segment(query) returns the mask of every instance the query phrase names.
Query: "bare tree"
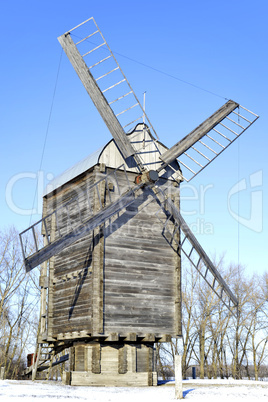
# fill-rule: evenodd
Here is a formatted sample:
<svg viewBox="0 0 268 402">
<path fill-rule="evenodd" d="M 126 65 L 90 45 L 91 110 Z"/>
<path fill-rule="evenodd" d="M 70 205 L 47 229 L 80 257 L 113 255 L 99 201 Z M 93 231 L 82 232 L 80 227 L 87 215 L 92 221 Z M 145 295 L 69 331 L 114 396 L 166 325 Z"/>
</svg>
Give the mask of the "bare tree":
<svg viewBox="0 0 268 402">
<path fill-rule="evenodd" d="M 259 379 L 260 372 L 264 373 L 268 358 L 268 273 L 259 278 L 256 274 L 249 278 L 242 267 L 231 265 L 225 269 L 222 258 L 217 267 L 239 301 L 237 315 L 232 315 L 226 307 L 211 290 L 200 277 L 194 268 L 190 265 L 184 268 L 182 286 L 182 324 L 183 330 L 182 347 L 179 352 L 182 356 L 184 378 L 188 369 L 193 365 L 197 365 L 202 379 L 206 376 L 215 378 L 219 376 L 222 378 L 232 376 L 238 379 L 246 375 L 249 378 Z M 161 353 L 159 355 L 161 359 L 162 368 L 166 373 L 173 369 L 174 357 L 178 350 L 178 340 L 173 339 L 171 343 L 160 346 Z"/>
<path fill-rule="evenodd" d="M 34 331 L 32 324 L 33 318 L 37 307 L 37 294 L 33 284 L 32 278 L 26 274 L 22 260 L 18 234 L 14 227 L 0 232 L 0 319 L 1 351 L 0 362 L 1 366 L 5 368 L 6 377 L 13 377 L 18 373 L 18 369 L 25 352 L 26 344 L 29 340 L 29 326 Z"/>
<path fill-rule="evenodd" d="M 261 279 L 259 276 L 255 275 L 253 279 L 254 281 L 254 291 L 250 302 L 251 306 L 252 314 L 252 321 L 250 330 L 251 340 L 251 348 L 254 370 L 255 381 L 259 379 L 259 372 L 260 368 L 265 361 L 267 357 L 268 330 L 267 315 L 267 273 Z"/>
<path fill-rule="evenodd" d="M 197 341 L 198 336 L 198 332 L 195 325 L 194 317 L 195 307 L 197 302 L 196 297 L 196 285 L 198 282 L 198 277 L 199 275 L 195 268 L 191 265 L 184 270 L 182 289 L 182 313 L 183 335 L 182 342 L 183 340 L 182 363 L 182 374 L 185 378 L 187 369 L 189 368 L 193 360 L 194 349 Z"/>
</svg>

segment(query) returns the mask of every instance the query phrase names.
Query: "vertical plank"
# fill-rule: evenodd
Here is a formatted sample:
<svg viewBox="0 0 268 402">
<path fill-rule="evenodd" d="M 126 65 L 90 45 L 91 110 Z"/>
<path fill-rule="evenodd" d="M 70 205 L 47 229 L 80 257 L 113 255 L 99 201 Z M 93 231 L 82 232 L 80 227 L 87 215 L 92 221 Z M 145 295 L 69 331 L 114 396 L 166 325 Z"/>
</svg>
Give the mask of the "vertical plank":
<svg viewBox="0 0 268 402">
<path fill-rule="evenodd" d="M 147 363 L 148 381 L 148 386 L 152 386 L 153 384 L 153 367 L 154 351 L 152 346 L 148 346 L 147 349 Z"/>
<path fill-rule="evenodd" d="M 178 399 L 183 399 L 182 382 L 182 370 L 181 359 L 181 355 L 175 355 L 175 398 Z"/>
<path fill-rule="evenodd" d="M 85 371 L 85 352 L 86 350 L 84 345 L 78 345 L 76 346 L 75 347 L 75 371 Z"/>
<path fill-rule="evenodd" d="M 0 367 L 0 380 L 4 380 L 5 378 L 5 367 L 1 366 L 3 367 Z"/>
<path fill-rule="evenodd" d="M 136 373 L 137 371 L 137 354 L 136 347 L 137 346 L 128 344 L 126 345 L 127 349 L 127 371 L 129 372 Z"/>
<path fill-rule="evenodd" d="M 92 346 L 90 345 L 86 346 L 85 347 L 85 370 L 88 372 L 92 372 Z"/>
<path fill-rule="evenodd" d="M 97 344 L 92 346 L 92 373 L 96 374 L 100 374 L 101 372 L 101 345 L 99 344 Z"/>
<path fill-rule="evenodd" d="M 38 345 L 38 349 L 37 351 L 34 355 L 34 358 L 32 372 L 32 381 L 35 381 L 37 373 L 37 370 L 41 354 L 41 346 L 42 348 L 41 344 Z"/>
<path fill-rule="evenodd" d="M 53 308 L 54 286 L 53 282 L 54 278 L 54 272 L 55 260 L 55 256 L 54 256 L 50 258 L 49 263 L 49 281 L 48 296 L 48 300 L 47 321 L 47 328 L 48 340 L 52 340 L 53 338 Z M 50 237 L 52 243 L 55 239 L 56 223 L 55 215 L 54 213 L 51 218 L 51 226 Z"/>
<path fill-rule="evenodd" d="M 41 343 L 46 329 L 47 315 L 47 307 L 46 303 L 47 295 L 47 285 L 46 287 L 47 279 L 47 261 L 46 261 L 41 264 L 40 281 L 41 292 L 40 299 L 40 315 L 41 313 L 40 322 L 40 330 L 38 343 Z M 45 197 L 43 200 L 43 212 L 42 210 L 43 217 L 47 215 L 47 200 Z M 42 227 L 42 232 L 44 245 L 45 247 L 48 243 L 44 227 Z"/>
<path fill-rule="evenodd" d="M 70 347 L 69 350 L 69 362 L 70 372 L 75 370 L 75 347 Z"/>
<path fill-rule="evenodd" d="M 127 350 L 126 345 L 121 346 L 123 347 L 119 347 L 118 352 L 118 372 L 119 374 L 123 374 L 127 373 Z"/>
<path fill-rule="evenodd" d="M 92 266 L 93 270 L 92 293 L 93 319 L 92 318 L 93 334 L 94 336 L 104 333 L 103 312 L 103 302 L 104 294 L 103 296 L 104 254 L 104 245 L 103 226 L 95 229 L 93 233 L 93 238 L 94 246 L 93 244 Z M 105 181 L 102 181 L 100 184 L 99 192 L 102 204 L 104 207 L 105 195 Z M 99 198 L 96 190 L 94 196 L 94 214 L 100 210 Z M 98 173 L 100 173 L 100 167 L 95 165 L 95 182 L 99 179 Z M 105 169 L 105 166 L 106 165 L 102 164 L 101 169 L 102 173 Z"/>
</svg>

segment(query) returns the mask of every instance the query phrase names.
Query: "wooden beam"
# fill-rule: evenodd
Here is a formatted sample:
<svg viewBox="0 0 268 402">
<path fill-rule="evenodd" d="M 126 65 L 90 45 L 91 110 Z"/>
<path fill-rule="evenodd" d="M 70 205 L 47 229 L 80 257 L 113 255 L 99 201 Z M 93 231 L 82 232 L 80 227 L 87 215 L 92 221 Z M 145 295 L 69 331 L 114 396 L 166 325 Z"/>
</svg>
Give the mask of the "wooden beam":
<svg viewBox="0 0 268 402">
<path fill-rule="evenodd" d="M 148 381 L 148 385 L 151 386 L 153 385 L 153 370 L 154 356 L 154 352 L 153 347 L 147 347 L 147 363 Z"/>
<path fill-rule="evenodd" d="M 135 333 L 128 333 L 126 337 L 125 336 L 125 341 L 136 342 L 137 338 L 137 334 Z"/>
<path fill-rule="evenodd" d="M 81 331 L 80 332 L 80 337 L 83 338 L 88 338 L 92 335 L 89 333 L 87 332 L 89 331 L 83 330 Z"/>
<path fill-rule="evenodd" d="M 40 313 L 41 315 L 40 320 L 41 318 L 40 325 L 40 334 L 44 334 L 46 332 L 47 326 L 47 294 L 49 286 L 49 279 L 47 275 L 47 261 L 44 261 L 41 266 L 41 269 L 39 281 L 39 286 L 41 287 L 40 298 Z M 46 216 L 47 212 L 47 200 L 45 197 L 43 200 L 43 217 Z M 48 243 L 47 238 L 45 235 L 44 225 L 42 225 L 42 232 L 44 244 L 45 247 Z"/>
<path fill-rule="evenodd" d="M 95 80 L 73 41 L 70 34 L 68 33 L 58 37 L 58 39 L 61 45 L 70 61 L 88 93 L 97 109 L 115 140 L 118 147 L 125 158 L 135 154 L 135 151 L 127 137 L 122 127 Z"/>
<path fill-rule="evenodd" d="M 47 316 L 47 332 L 48 338 L 53 338 L 53 306 L 54 290 L 54 286 L 53 284 L 54 276 L 55 256 L 51 256 L 50 260 L 49 261 L 49 280 L 48 295 Z M 51 224 L 51 242 L 55 241 L 55 237 L 56 223 L 55 214 L 52 215 Z"/>
<path fill-rule="evenodd" d="M 182 250 L 178 249 L 174 256 L 175 270 L 174 274 L 175 292 L 175 301 L 174 322 L 175 332 L 176 336 L 182 336 L 182 305 L 181 282 L 181 251 Z M 177 209 L 180 210 L 180 193 L 177 187 L 174 192 L 174 204 Z M 174 238 L 176 244 L 180 244 L 180 230 L 178 230 L 175 235 Z"/>
<path fill-rule="evenodd" d="M 180 355 L 175 355 L 175 398 L 178 399 L 183 399 L 182 380 L 182 360 Z"/>
<path fill-rule="evenodd" d="M 119 334 L 117 333 L 110 333 L 107 338 L 106 341 L 118 342 L 119 340 Z"/>
<path fill-rule="evenodd" d="M 219 109 L 212 115 L 191 132 L 188 135 L 178 142 L 168 150 L 161 155 L 160 158 L 166 165 L 172 162 L 191 147 L 194 144 L 198 141 L 204 136 L 218 124 L 235 109 L 240 105 L 232 100 L 229 100 Z M 159 170 L 163 168 L 163 165 Z"/>
<path fill-rule="evenodd" d="M 143 342 L 155 342 L 155 335 L 152 333 L 149 333 L 148 335 L 147 333 L 143 339 Z"/>
<path fill-rule="evenodd" d="M 168 334 L 163 334 L 158 340 L 158 342 L 171 342 L 172 338 L 172 335 Z M 176 318 L 176 314 L 175 312 L 175 316 Z"/>
<path fill-rule="evenodd" d="M 93 240 L 92 263 L 92 299 L 92 328 L 93 336 L 97 336 L 104 333 L 103 307 L 104 301 L 103 285 L 104 279 L 104 244 L 103 225 L 99 226 L 101 227 L 95 229 L 93 233 Z M 102 206 L 104 206 L 105 198 L 105 181 L 103 180 L 100 184 L 99 189 L 99 193 Z M 95 188 L 94 201 L 94 213 L 99 213 L 100 205 L 97 191 Z M 99 178 L 99 173 L 103 170 L 103 166 L 95 166 L 94 171 L 94 182 L 97 182 Z"/>
</svg>

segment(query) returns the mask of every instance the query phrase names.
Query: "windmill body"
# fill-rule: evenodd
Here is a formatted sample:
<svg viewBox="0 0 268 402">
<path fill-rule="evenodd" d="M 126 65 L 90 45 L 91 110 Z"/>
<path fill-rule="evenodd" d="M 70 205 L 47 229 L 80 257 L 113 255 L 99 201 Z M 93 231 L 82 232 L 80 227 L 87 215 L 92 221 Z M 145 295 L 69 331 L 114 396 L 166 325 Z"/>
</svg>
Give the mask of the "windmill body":
<svg viewBox="0 0 268 402">
<path fill-rule="evenodd" d="M 207 284 L 229 310 L 235 314 L 238 301 L 180 214 L 179 186 L 181 181 L 190 181 L 218 156 L 258 119 L 257 115 L 231 100 L 226 103 L 195 129 L 169 149 L 157 140 L 158 136 L 116 60 L 94 19 L 91 18 L 58 38 L 65 52 L 109 130 L 113 138 L 106 146 L 53 180 L 48 186 L 44 194 L 42 219 L 20 234 L 22 249 L 26 270 L 30 271 L 41 264 L 41 308 L 40 329 L 38 338 L 39 352 L 42 344 L 50 345 L 53 356 L 69 347 L 70 369 L 65 374 L 65 383 L 75 385 L 107 385 L 136 386 L 157 384 L 154 349 L 154 342 L 163 342 L 182 335 L 181 321 L 181 254 L 185 255 Z M 42 232 L 44 243 L 38 244 L 38 234 Z M 77 35 L 82 28 L 84 36 Z M 33 374 L 38 369 L 36 362 Z"/>
<path fill-rule="evenodd" d="M 180 283 L 181 266 L 179 254 L 167 245 L 167 241 L 163 235 L 163 228 L 157 214 L 160 208 L 154 197 L 153 191 L 149 188 L 138 196 L 130 206 L 107 221 L 103 225 L 66 248 L 50 259 L 49 270 L 44 270 L 41 283 L 50 283 L 49 287 L 42 290 L 44 294 L 42 310 L 46 310 L 39 342 L 73 345 L 72 354 L 73 365 L 71 373 L 67 375 L 69 384 L 93 384 L 98 385 L 116 382 L 121 385 L 156 385 L 155 359 L 153 346 L 156 341 L 166 341 L 181 334 Z M 56 209 L 59 211 L 53 227 L 52 218 L 47 227 L 52 237 L 67 230 L 69 225 L 78 226 L 80 220 L 89 215 L 89 207 L 95 211 L 99 210 L 99 195 L 103 204 L 113 202 L 118 196 L 118 192 L 124 193 L 129 183 L 133 184 L 137 175 L 135 164 L 116 170 L 125 160 L 112 139 L 105 147 L 56 178 L 48 185 L 43 199 L 44 215 L 48 215 Z M 129 136 L 144 144 L 143 160 L 154 170 L 161 162 L 158 155 L 168 149 L 160 143 L 153 141 L 148 131 L 144 131 L 144 124 L 139 124 Z M 175 162 L 172 174 L 162 178 L 162 187 L 172 187 L 172 197 L 179 204 L 179 189 L 180 173 L 179 166 Z M 98 190 L 86 192 L 90 187 L 99 182 Z M 68 203 L 69 217 L 62 206 L 70 200 L 74 200 Z M 108 181 L 99 181 L 108 175 Z"/>
</svg>

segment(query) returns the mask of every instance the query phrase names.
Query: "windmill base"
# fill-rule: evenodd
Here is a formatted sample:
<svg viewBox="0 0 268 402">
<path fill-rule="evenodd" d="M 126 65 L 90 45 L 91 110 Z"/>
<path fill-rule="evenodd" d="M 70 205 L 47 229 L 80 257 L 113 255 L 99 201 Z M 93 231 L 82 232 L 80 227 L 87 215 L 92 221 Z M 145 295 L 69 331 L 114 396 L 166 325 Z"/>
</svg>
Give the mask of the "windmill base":
<svg viewBox="0 0 268 402">
<path fill-rule="evenodd" d="M 68 385 L 93 386 L 120 386 L 124 387 L 135 386 L 153 386 L 157 385 L 157 373 L 155 370 L 155 353 L 153 344 L 142 344 L 136 343 L 134 344 L 112 343 L 94 344 L 82 344 L 72 347 L 70 351 L 70 370 L 64 373 L 63 382 Z"/>
</svg>

